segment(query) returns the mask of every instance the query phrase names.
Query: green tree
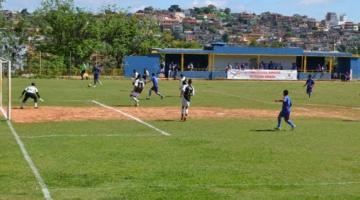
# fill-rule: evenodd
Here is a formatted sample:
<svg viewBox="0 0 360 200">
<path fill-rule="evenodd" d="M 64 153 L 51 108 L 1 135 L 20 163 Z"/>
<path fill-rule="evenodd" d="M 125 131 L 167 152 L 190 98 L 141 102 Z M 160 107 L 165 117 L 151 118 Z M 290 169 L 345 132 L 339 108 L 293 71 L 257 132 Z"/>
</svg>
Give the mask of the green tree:
<svg viewBox="0 0 360 200">
<path fill-rule="evenodd" d="M 39 49 L 46 52 L 66 58 L 65 61 L 67 64 L 74 63 L 76 66 L 88 58 L 92 52 L 96 42 L 92 41 L 92 34 L 89 30 L 89 26 L 91 26 L 94 21 L 91 14 L 83 11 L 83 10 L 74 7 L 73 0 L 44 0 L 42 3 L 42 7 L 36 12 L 38 24 L 45 36 L 45 40 L 40 45 Z"/>
<path fill-rule="evenodd" d="M 171 12 L 181 12 L 181 9 L 179 5 L 172 5 L 167 9 Z"/>
</svg>

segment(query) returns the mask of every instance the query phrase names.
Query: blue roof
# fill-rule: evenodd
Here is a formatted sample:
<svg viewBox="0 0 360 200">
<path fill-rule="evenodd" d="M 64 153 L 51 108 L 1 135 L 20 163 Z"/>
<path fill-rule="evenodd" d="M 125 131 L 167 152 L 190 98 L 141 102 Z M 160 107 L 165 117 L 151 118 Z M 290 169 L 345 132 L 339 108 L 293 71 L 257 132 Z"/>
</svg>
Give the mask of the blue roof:
<svg viewBox="0 0 360 200">
<path fill-rule="evenodd" d="M 352 57 L 352 54 L 350 53 L 337 52 L 335 51 L 330 52 L 314 51 L 304 51 L 304 56 L 321 57 Z"/>
<path fill-rule="evenodd" d="M 301 56 L 322 57 L 352 57 L 351 53 L 334 52 L 326 51 L 305 51 L 300 48 L 272 48 L 250 47 L 242 47 L 220 46 L 213 46 L 213 50 L 195 49 L 168 48 L 155 48 L 159 53 L 168 54 L 214 54 L 237 55 L 256 55 L 279 56 Z"/>
<path fill-rule="evenodd" d="M 299 56 L 303 55 L 303 50 L 300 48 L 268 48 L 248 47 L 233 47 L 226 46 L 222 47 L 214 47 L 214 53 L 217 54 L 230 54 L 249 55 L 284 55 Z"/>
<path fill-rule="evenodd" d="M 213 53 L 213 51 L 200 49 L 189 49 L 173 48 L 165 48 L 163 49 L 159 48 L 154 49 L 159 51 L 159 53 L 172 54 L 208 54 Z"/>
</svg>

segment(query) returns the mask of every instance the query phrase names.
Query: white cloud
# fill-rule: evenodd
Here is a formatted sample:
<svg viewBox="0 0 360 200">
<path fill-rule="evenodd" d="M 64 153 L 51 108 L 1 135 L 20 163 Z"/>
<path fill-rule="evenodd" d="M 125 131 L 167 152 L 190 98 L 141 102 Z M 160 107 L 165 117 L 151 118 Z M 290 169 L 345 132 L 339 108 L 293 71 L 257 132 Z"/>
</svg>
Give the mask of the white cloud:
<svg viewBox="0 0 360 200">
<path fill-rule="evenodd" d="M 321 4 L 325 4 L 333 2 L 335 0 L 301 0 L 299 3 L 299 4 L 304 5 L 308 5 Z"/>
</svg>

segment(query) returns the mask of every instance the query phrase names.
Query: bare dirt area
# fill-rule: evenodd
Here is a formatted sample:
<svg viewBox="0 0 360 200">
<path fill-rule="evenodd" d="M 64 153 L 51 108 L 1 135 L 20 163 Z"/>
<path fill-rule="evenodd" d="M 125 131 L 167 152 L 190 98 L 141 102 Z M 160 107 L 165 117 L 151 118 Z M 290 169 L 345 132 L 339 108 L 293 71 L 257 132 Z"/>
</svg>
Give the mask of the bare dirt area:
<svg viewBox="0 0 360 200">
<path fill-rule="evenodd" d="M 128 120 L 130 119 L 117 112 L 105 108 L 99 107 L 57 107 L 41 107 L 38 109 L 30 108 L 30 107 L 23 109 L 13 109 L 13 121 L 17 123 L 32 123 L 49 122 L 72 121 L 99 120 Z M 190 118 L 199 119 L 213 119 L 236 118 L 242 119 L 263 118 L 273 118 L 277 117 L 279 111 L 274 110 L 256 109 L 230 109 L 207 107 L 190 107 Z M 325 118 L 329 118 L 353 121 L 360 121 L 360 111 L 352 109 L 331 109 L 315 108 L 299 107 L 293 110 L 293 117 Z M 159 108 L 151 107 L 115 107 L 115 108 L 144 120 L 177 120 L 180 116 L 180 108 L 174 107 L 163 107 Z"/>
</svg>

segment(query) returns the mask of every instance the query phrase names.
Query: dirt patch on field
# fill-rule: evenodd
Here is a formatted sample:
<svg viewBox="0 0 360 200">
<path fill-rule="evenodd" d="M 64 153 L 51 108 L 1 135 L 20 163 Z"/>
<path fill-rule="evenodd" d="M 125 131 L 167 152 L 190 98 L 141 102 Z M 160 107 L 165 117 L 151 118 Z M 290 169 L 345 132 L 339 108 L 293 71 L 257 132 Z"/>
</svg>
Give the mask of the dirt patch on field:
<svg viewBox="0 0 360 200">
<path fill-rule="evenodd" d="M 13 121 L 17 123 L 28 123 L 62 121 L 72 121 L 95 120 L 128 120 L 130 119 L 117 112 L 101 107 L 40 107 L 39 109 L 29 108 L 13 110 Z M 190 118 L 200 119 L 213 118 L 221 119 L 228 118 L 250 119 L 255 118 L 276 118 L 279 112 L 275 110 L 255 109 L 230 109 L 206 107 L 192 107 L 190 110 Z M 177 120 L 180 116 L 180 108 L 174 107 L 163 107 L 159 108 L 149 107 L 144 108 L 140 107 L 117 107 L 115 108 L 144 120 Z M 347 109 L 333 109 L 329 110 L 316 108 L 295 108 L 292 117 L 326 118 L 330 118 L 355 121 L 360 120 L 360 112 Z"/>
</svg>

